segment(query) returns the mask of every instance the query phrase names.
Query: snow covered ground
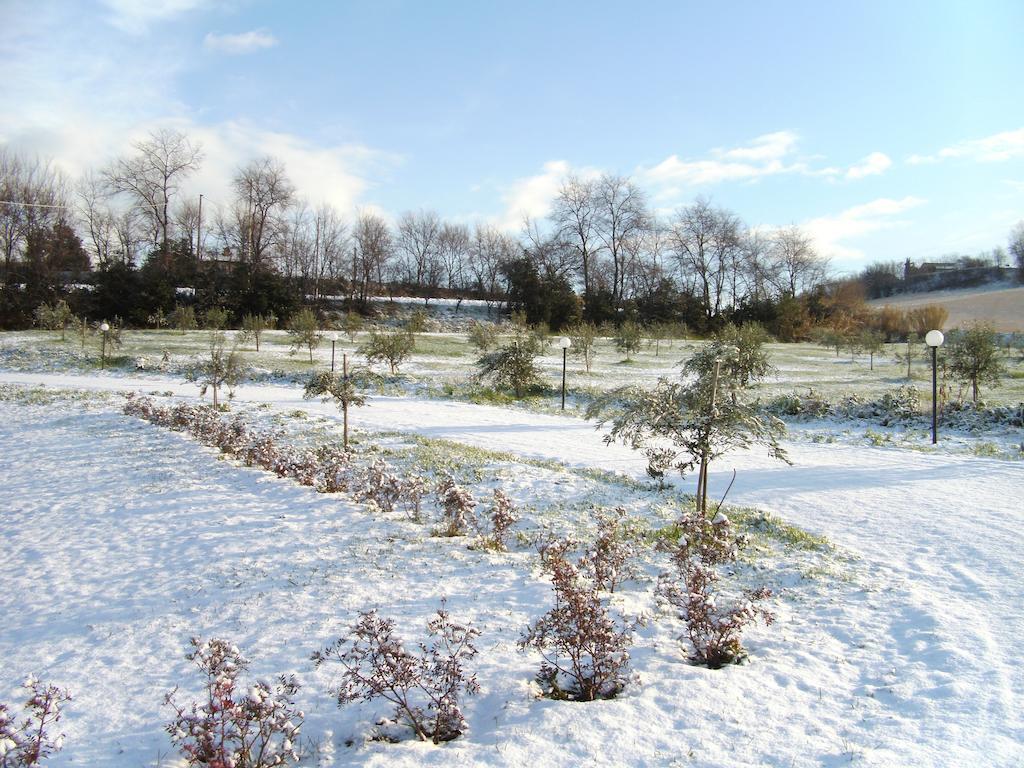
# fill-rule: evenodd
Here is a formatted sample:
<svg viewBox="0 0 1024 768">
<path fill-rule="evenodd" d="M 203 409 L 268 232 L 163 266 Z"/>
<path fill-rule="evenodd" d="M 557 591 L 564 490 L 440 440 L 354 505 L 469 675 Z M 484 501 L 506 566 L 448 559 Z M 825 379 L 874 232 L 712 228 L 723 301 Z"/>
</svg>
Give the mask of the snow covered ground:
<svg viewBox="0 0 1024 768">
<path fill-rule="evenodd" d="M 529 548 L 502 555 L 467 549 L 462 541 L 428 536 L 422 525 L 374 516 L 339 495 L 324 496 L 259 471 L 235 466 L 188 439 L 120 414 L 118 399 L 50 403 L 0 402 L 0 585 L 0 700 L 14 701 L 17 684 L 29 671 L 73 690 L 66 717 L 67 747 L 51 764 L 102 766 L 175 765 L 163 727 L 170 717 L 162 696 L 176 686 L 195 694 L 197 681 L 184 658 L 189 636 L 224 636 L 241 646 L 260 676 L 294 671 L 304 683 L 306 765 L 448 765 L 943 766 L 1024 764 L 1023 677 L 1015 644 L 1024 633 L 1023 466 L 1019 463 L 952 454 L 793 440 L 786 445 L 795 466 L 780 465 L 755 451 L 728 457 L 713 470 L 712 491 L 722 494 L 734 468 L 739 472 L 728 502 L 762 508 L 836 543 L 835 552 L 794 554 L 781 566 L 770 557 L 756 566 L 776 592 L 777 624 L 748 633 L 751 664 L 714 671 L 685 663 L 680 622 L 656 611 L 649 578 L 628 585 L 613 601 L 625 610 L 659 617 L 640 630 L 633 657 L 637 681 L 615 700 L 583 704 L 537 700 L 530 684 L 538 660 L 515 649 L 521 629 L 550 605 L 549 589 Z M 470 732 L 443 747 L 362 741 L 385 707 L 368 704 L 337 710 L 327 692 L 330 670 L 313 670 L 308 658 L 371 606 L 398 619 L 403 636 L 416 640 L 443 595 L 454 617 L 482 629 L 478 673 L 483 693 L 465 702 Z M 605 445 L 592 426 L 577 419 L 444 401 L 376 396 L 351 418 L 361 430 L 410 433 L 643 478 L 643 461 L 625 448 Z M 170 379 L 0 372 L 0 382 L 99 391 L 167 391 L 192 399 L 196 388 Z M 332 407 L 302 400 L 299 387 L 240 387 L 237 404 L 266 403 L 272 413 L 306 412 L 336 420 Z M 579 476 L 556 476 L 524 466 L 513 468 L 507 482 L 524 499 L 540 498 L 553 481 L 567 495 L 583 490 Z"/>
</svg>

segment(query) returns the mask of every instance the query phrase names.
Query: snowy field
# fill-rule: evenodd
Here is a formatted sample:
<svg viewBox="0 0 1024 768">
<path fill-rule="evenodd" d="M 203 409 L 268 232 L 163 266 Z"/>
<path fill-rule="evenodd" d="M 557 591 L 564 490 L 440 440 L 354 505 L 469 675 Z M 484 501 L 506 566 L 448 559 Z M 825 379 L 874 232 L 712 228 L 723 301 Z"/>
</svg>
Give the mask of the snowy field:
<svg viewBox="0 0 1024 768">
<path fill-rule="evenodd" d="M 1014 642 L 1024 634 L 1023 463 L 973 455 L 967 436 L 932 451 L 921 434 L 888 448 L 865 443 L 859 427 L 815 424 L 791 427 L 789 467 L 753 451 L 727 457 L 712 468 L 711 493 L 718 498 L 738 471 L 727 502 L 749 518 L 753 507 L 800 528 L 756 536 L 736 573 L 737 583 L 769 585 L 776 624 L 751 628 L 745 637 L 750 663 L 714 671 L 688 663 L 682 623 L 654 599 L 653 586 L 666 558 L 650 549 L 641 558 L 639 575 L 610 598 L 616 610 L 647 617 L 632 648 L 633 680 L 618 698 L 584 704 L 538 699 L 533 681 L 540 658 L 515 648 L 523 628 L 551 606 L 551 590 L 528 539 L 541 529 L 587 535 L 593 507 L 622 505 L 652 530 L 669 522 L 690 478 L 662 492 L 647 484 L 643 460 L 625 448 L 605 445 L 593 425 L 571 416 L 412 396 L 376 396 L 351 415 L 360 452 L 419 456 L 464 467 L 478 499 L 501 486 L 524 511 L 517 542 L 507 554 L 468 548 L 465 538 L 443 538 L 400 514 L 376 515 L 342 494 L 321 494 L 263 471 L 239 466 L 189 438 L 122 414 L 123 392 L 158 392 L 161 402 L 194 401 L 197 390 L 177 377 L 93 372 L 67 366 L 52 372 L 0 371 L 0 585 L 0 701 L 15 702 L 20 681 L 30 672 L 72 690 L 62 727 L 68 741 L 53 766 L 172 766 L 181 764 L 163 730 L 171 715 L 163 696 L 178 685 L 179 698 L 198 694 L 199 679 L 184 657 L 190 636 L 222 637 L 238 644 L 260 677 L 294 672 L 304 685 L 297 698 L 305 712 L 301 766 L 357 765 L 1012 766 L 1024 764 L 1024 679 Z M 481 630 L 475 669 L 482 691 L 465 701 L 468 733 L 445 746 L 369 741 L 375 722 L 391 708 L 376 702 L 337 708 L 328 690 L 336 676 L 326 667 L 314 671 L 309 655 L 338 637 L 363 609 L 375 608 L 397 620 L 400 634 L 415 642 L 443 596 L 453 617 Z M 234 413 L 308 441 L 337 439 L 340 417 L 331 406 L 302 400 L 299 385 L 265 383 L 240 387 L 231 406 Z M 779 364 L 782 373 L 802 355 L 840 366 L 802 346 Z M 828 380 L 837 369 L 815 374 L 818 361 L 799 370 Z"/>
</svg>

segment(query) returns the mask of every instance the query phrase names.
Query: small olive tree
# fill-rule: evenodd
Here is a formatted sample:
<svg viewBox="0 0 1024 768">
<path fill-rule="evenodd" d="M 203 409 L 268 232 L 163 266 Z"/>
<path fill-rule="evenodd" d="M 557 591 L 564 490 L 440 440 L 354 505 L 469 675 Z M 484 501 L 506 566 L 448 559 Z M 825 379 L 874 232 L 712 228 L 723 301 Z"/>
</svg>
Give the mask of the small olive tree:
<svg viewBox="0 0 1024 768">
<path fill-rule="evenodd" d="M 186 374 L 187 380 L 198 383 L 200 390 L 200 396 L 205 396 L 207 389 L 212 390 L 213 402 L 214 407 L 219 406 L 218 391 L 226 385 L 230 391 L 248 376 L 248 368 L 235 348 L 227 349 L 227 337 L 224 331 L 212 331 L 210 335 L 208 355 L 196 360 Z"/>
<path fill-rule="evenodd" d="M 169 319 L 162 307 L 158 306 L 148 317 L 147 319 L 149 323 L 159 330 L 163 329 L 168 323 Z"/>
<path fill-rule="evenodd" d="M 345 314 L 341 324 L 341 328 L 351 342 L 355 342 L 357 334 L 362 330 L 364 324 L 361 316 L 357 313 L 350 311 Z"/>
<path fill-rule="evenodd" d="M 627 320 L 620 325 L 615 336 L 615 341 L 617 350 L 625 354 L 627 363 L 630 360 L 630 354 L 638 352 L 640 350 L 642 342 L 642 332 L 640 326 L 632 320 Z"/>
<path fill-rule="evenodd" d="M 572 355 L 582 358 L 586 371 L 590 374 L 593 361 L 596 355 L 596 342 L 598 335 L 598 329 L 592 323 L 580 323 L 569 329 L 568 334 L 572 342 L 570 350 Z"/>
<path fill-rule="evenodd" d="M 226 329 L 229 321 L 229 313 L 224 309 L 220 307 L 211 307 L 205 312 L 203 317 L 205 328 L 212 330 L 222 330 Z"/>
<path fill-rule="evenodd" d="M 415 342 L 413 334 L 406 331 L 394 331 L 392 332 L 371 332 L 370 337 L 364 344 L 358 347 L 357 352 L 365 357 L 370 364 L 376 362 L 385 361 L 389 364 L 391 375 L 397 374 L 400 365 L 410 357 L 415 348 Z"/>
<path fill-rule="evenodd" d="M 482 352 L 487 352 L 493 349 L 497 344 L 498 339 L 497 326 L 489 322 L 481 322 L 473 321 L 467 336 L 468 342 L 477 349 Z"/>
<path fill-rule="evenodd" d="M 253 340 L 257 353 L 260 349 L 260 343 L 261 337 L 264 331 L 273 328 L 276 322 L 276 318 L 271 312 L 266 315 L 258 314 L 252 314 L 246 313 L 242 319 L 241 329 L 237 337 L 240 343 L 246 343 Z"/>
<path fill-rule="evenodd" d="M 66 300 L 60 299 L 52 306 L 46 303 L 42 303 L 34 311 L 36 323 L 45 330 L 60 330 L 62 342 L 66 340 L 66 330 L 72 322 L 74 316 Z"/>
<path fill-rule="evenodd" d="M 533 337 L 522 332 L 507 344 L 492 352 L 482 355 L 477 362 L 478 371 L 476 376 L 477 380 L 491 379 L 497 389 L 511 389 L 517 399 L 523 397 L 527 391 L 542 384 L 541 372 L 534 361 L 538 353 L 537 344 Z"/>
<path fill-rule="evenodd" d="M 291 317 L 288 323 L 288 333 L 291 339 L 291 354 L 295 354 L 302 348 L 308 349 L 310 365 L 314 363 L 313 352 L 319 345 L 322 339 L 322 335 L 316 314 L 310 308 L 304 308 Z"/>
<path fill-rule="evenodd" d="M 196 329 L 198 326 L 195 311 L 192 306 L 184 305 L 177 305 L 169 318 L 172 326 L 180 331 L 184 335 L 186 331 Z"/>
<path fill-rule="evenodd" d="M 704 374 L 710 373 L 715 359 L 721 360 L 727 376 L 735 378 L 741 388 L 745 388 L 754 380 L 764 378 L 772 371 L 764 345 L 771 337 L 759 323 L 749 322 L 737 327 L 730 324 L 717 334 L 714 342 L 691 359 L 697 373 Z M 731 351 L 727 352 L 726 347 L 732 347 Z"/>
<path fill-rule="evenodd" d="M 619 441 L 634 449 L 643 451 L 648 461 L 648 475 L 661 478 L 668 470 L 675 470 L 682 476 L 696 469 L 698 473 L 696 496 L 697 511 L 707 514 L 708 466 L 728 451 L 756 444 L 768 445 L 770 456 L 786 461 L 786 455 L 779 442 L 786 429 L 779 419 L 763 414 L 744 399 L 740 372 L 742 368 L 736 348 L 712 343 L 684 365 L 684 376 L 696 374 L 696 379 L 673 381 L 661 377 L 652 391 L 636 387 L 626 387 L 611 391 L 593 403 L 587 413 L 588 418 L 598 417 L 600 426 L 610 424 L 611 430 L 604 440 L 609 443 Z M 621 408 L 612 410 L 620 402 Z"/>
<path fill-rule="evenodd" d="M 1000 359 L 996 333 L 991 325 L 977 323 L 967 329 L 954 333 L 948 346 L 947 357 L 948 370 L 954 377 L 971 385 L 973 403 L 978 401 L 980 385 L 984 384 L 997 386 L 1005 369 Z"/>
<path fill-rule="evenodd" d="M 343 447 L 348 450 L 348 413 L 350 407 L 360 407 L 366 404 L 366 400 L 359 390 L 360 386 L 365 386 L 380 378 L 369 369 L 361 367 L 349 368 L 346 354 L 343 358 L 341 375 L 331 372 L 316 372 L 306 385 L 304 392 L 304 399 L 322 398 L 324 402 L 334 402 L 343 412 Z"/>
<path fill-rule="evenodd" d="M 884 351 L 885 341 L 885 337 L 880 331 L 869 329 L 862 331 L 859 337 L 859 345 L 863 351 L 869 355 L 869 360 L 870 370 L 873 370 L 873 359 L 876 354 L 880 354 Z"/>
</svg>

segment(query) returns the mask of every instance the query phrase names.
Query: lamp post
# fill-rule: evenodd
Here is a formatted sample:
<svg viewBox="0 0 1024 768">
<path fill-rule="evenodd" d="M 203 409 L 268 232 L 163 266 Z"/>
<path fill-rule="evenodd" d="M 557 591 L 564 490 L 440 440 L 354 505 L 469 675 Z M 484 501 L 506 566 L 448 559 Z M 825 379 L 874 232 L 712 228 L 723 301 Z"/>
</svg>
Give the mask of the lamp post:
<svg viewBox="0 0 1024 768">
<path fill-rule="evenodd" d="M 944 337 L 941 331 L 937 330 L 930 330 L 925 337 L 925 343 L 932 349 L 932 443 L 937 444 L 937 349 L 944 343 Z"/>
<path fill-rule="evenodd" d="M 558 340 L 558 346 L 562 349 L 563 353 L 562 387 L 561 390 L 561 409 L 565 411 L 566 379 L 566 372 L 567 352 L 571 345 L 571 339 L 564 336 Z"/>
<path fill-rule="evenodd" d="M 333 373 L 335 370 L 335 346 L 338 339 L 338 334 L 335 332 L 331 332 L 328 337 L 331 342 L 331 372 Z"/>
<path fill-rule="evenodd" d="M 101 343 L 101 370 L 105 368 L 105 352 L 107 339 L 107 335 L 110 329 L 108 322 L 103 322 L 99 328 L 102 334 Z"/>
</svg>

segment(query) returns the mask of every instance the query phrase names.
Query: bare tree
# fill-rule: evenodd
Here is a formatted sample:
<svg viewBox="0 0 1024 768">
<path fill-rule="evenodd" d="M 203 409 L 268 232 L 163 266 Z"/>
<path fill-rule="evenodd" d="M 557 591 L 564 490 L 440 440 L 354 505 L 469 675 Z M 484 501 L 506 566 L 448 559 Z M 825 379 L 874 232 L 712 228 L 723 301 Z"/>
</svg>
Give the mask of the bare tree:
<svg viewBox="0 0 1024 768">
<path fill-rule="evenodd" d="M 1024 281 L 1024 219 L 1011 230 L 1009 244 L 1009 252 L 1014 258 L 1021 281 Z"/>
<path fill-rule="evenodd" d="M 283 164 L 273 158 L 265 157 L 253 161 L 239 170 L 233 180 L 232 185 L 236 195 L 235 218 L 241 228 L 239 240 L 241 246 L 240 259 L 257 268 L 263 266 L 272 247 L 277 244 L 284 228 L 282 215 L 294 200 L 295 188 L 287 177 Z"/>
<path fill-rule="evenodd" d="M 465 225 L 445 223 L 442 227 L 438 240 L 438 260 L 443 272 L 442 279 L 449 291 L 464 289 L 466 283 L 464 271 L 468 262 L 471 245 L 469 230 Z"/>
<path fill-rule="evenodd" d="M 75 187 L 77 212 L 82 226 L 85 230 L 97 265 L 101 268 L 105 268 L 112 263 L 117 242 L 116 225 L 116 217 L 108 202 L 108 195 L 105 182 L 101 177 L 90 171 L 81 177 Z"/>
<path fill-rule="evenodd" d="M 174 223 L 180 235 L 188 244 L 188 253 L 193 260 L 197 260 L 201 249 L 199 239 L 205 235 L 202 229 L 200 204 L 198 199 L 185 199 L 175 206 L 173 215 Z"/>
<path fill-rule="evenodd" d="M 626 300 L 642 295 L 651 295 L 669 278 L 665 268 L 665 258 L 668 248 L 667 229 L 663 224 L 652 217 L 645 228 L 623 242 L 625 257 L 620 299 Z"/>
<path fill-rule="evenodd" d="M 724 209 L 714 208 L 706 198 L 698 198 L 693 204 L 676 212 L 669 234 L 670 245 L 678 264 L 682 280 L 700 300 L 706 316 L 709 320 L 721 312 L 729 269 L 736 263 L 737 255 L 740 251 L 740 221 L 734 214 Z"/>
<path fill-rule="evenodd" d="M 562 235 L 559 231 L 543 232 L 540 228 L 537 220 L 526 217 L 523 222 L 522 235 L 525 250 L 540 272 L 570 279 L 580 270 L 581 263 L 578 251 Z"/>
<path fill-rule="evenodd" d="M 499 286 L 500 268 L 502 264 L 519 257 L 519 248 L 514 238 L 491 225 L 479 224 L 475 228 L 471 245 L 469 266 L 471 273 L 473 287 L 489 300 L 499 294 L 500 290 Z"/>
<path fill-rule="evenodd" d="M 553 203 L 550 217 L 558 234 L 576 251 L 580 267 L 585 299 L 591 295 L 592 287 L 592 272 L 595 266 L 597 256 L 603 247 L 598 229 L 599 215 L 595 201 L 595 185 L 593 181 L 582 180 L 575 176 L 569 176 L 561 187 Z"/>
<path fill-rule="evenodd" d="M 358 215 L 353 231 L 352 264 L 350 287 L 352 301 L 364 306 L 367 304 L 370 289 L 375 279 L 379 285 L 388 270 L 392 252 L 392 237 L 386 221 L 378 215 L 370 212 L 363 212 Z"/>
<path fill-rule="evenodd" d="M 164 128 L 151 133 L 148 140 L 134 143 L 135 155 L 114 161 L 103 173 L 112 191 L 129 195 L 150 224 L 153 245 L 160 247 L 165 260 L 169 258 L 169 248 L 171 221 L 171 200 L 178 193 L 180 183 L 199 168 L 203 157 L 200 145 L 194 145 L 182 132 Z"/>
<path fill-rule="evenodd" d="M 744 298 L 756 303 L 770 298 L 774 288 L 778 283 L 777 267 L 772 258 L 772 238 L 762 232 L 749 230 L 743 234 L 741 242 L 741 261 L 740 276 L 743 287 Z"/>
<path fill-rule="evenodd" d="M 314 281 L 314 295 L 319 296 L 321 283 L 326 279 L 339 279 L 343 273 L 345 257 L 350 239 L 349 228 L 339 212 L 331 205 L 324 203 L 317 209 L 314 220 L 315 238 L 314 252 L 315 256 Z"/>
<path fill-rule="evenodd" d="M 429 287 L 433 281 L 432 276 L 438 273 L 438 243 L 442 228 L 440 217 L 434 211 L 420 211 L 415 213 L 409 212 L 402 214 L 397 225 L 397 236 L 394 244 L 401 260 L 399 267 L 404 282 L 417 288 Z"/>
<path fill-rule="evenodd" d="M 307 294 L 311 292 L 313 275 L 315 268 L 315 232 L 314 217 L 307 201 L 299 200 L 292 203 L 285 215 L 278 216 L 276 221 L 277 229 L 273 250 L 273 260 L 281 274 L 290 279 L 300 277 L 303 283 L 303 291 Z"/>
<path fill-rule="evenodd" d="M 810 237 L 794 225 L 777 231 L 773 238 L 771 256 L 776 287 L 780 294 L 794 297 L 800 293 L 813 287 L 823 280 L 827 272 L 827 261 L 818 255 L 815 251 Z"/>
<path fill-rule="evenodd" d="M 48 162 L 37 158 L 29 159 L 16 154 L 0 146 L 0 231 L 0 248 L 3 254 L 3 284 L 7 285 L 12 263 L 23 256 L 30 237 L 50 227 L 66 218 L 68 202 L 67 182 L 63 175 Z"/>
<path fill-rule="evenodd" d="M 118 243 L 118 252 L 121 263 L 130 266 L 135 265 L 141 254 L 142 246 L 146 239 L 144 228 L 145 217 L 136 208 L 128 208 L 115 215 L 114 228 Z"/>
<path fill-rule="evenodd" d="M 620 307 L 622 302 L 627 271 L 627 261 L 636 254 L 635 248 L 648 224 L 649 218 L 644 193 L 627 178 L 621 176 L 603 175 L 593 186 L 593 202 L 597 235 L 603 248 L 612 260 L 611 289 L 613 306 Z M 635 241 L 633 250 L 628 246 L 631 241 Z"/>
</svg>

